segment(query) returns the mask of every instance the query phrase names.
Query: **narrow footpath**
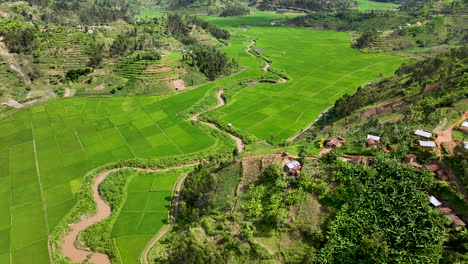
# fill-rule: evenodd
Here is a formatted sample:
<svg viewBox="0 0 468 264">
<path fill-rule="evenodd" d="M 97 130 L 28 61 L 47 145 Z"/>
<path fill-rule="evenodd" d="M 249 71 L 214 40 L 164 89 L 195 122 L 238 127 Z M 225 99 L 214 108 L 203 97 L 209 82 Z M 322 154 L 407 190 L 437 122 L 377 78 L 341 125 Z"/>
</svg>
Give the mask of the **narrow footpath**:
<svg viewBox="0 0 468 264">
<path fill-rule="evenodd" d="M 88 259 L 88 262 L 98 264 L 111 264 L 109 257 L 105 254 L 92 251 L 88 249 L 83 249 L 76 247 L 77 238 L 80 232 L 92 225 L 105 219 L 111 215 L 111 209 L 107 203 L 100 197 L 98 189 L 100 184 L 104 181 L 109 174 L 115 171 L 129 167 L 110 169 L 99 174 L 94 181 L 92 189 L 93 193 L 93 197 L 97 205 L 96 214 L 83 217 L 78 223 L 74 223 L 69 226 L 73 229 L 62 238 L 63 241 L 62 254 L 66 257 L 70 258 L 74 263 L 82 263 Z M 173 209 L 173 223 L 166 225 L 157 233 L 146 247 L 141 257 L 144 263 L 148 263 L 148 254 L 152 246 L 168 232 L 172 227 L 177 217 L 179 198 L 179 194 L 186 176 L 184 175 L 179 178 L 173 191 L 174 200 Z M 213 128 L 226 133 L 235 140 L 238 152 L 243 152 L 245 145 L 242 140 L 238 137 L 219 129 L 215 124 L 198 120 L 199 116 L 205 112 L 216 109 L 225 105 L 225 101 L 222 97 L 224 90 L 217 91 L 217 98 L 219 102 L 217 105 L 205 111 L 196 114 L 189 119 L 191 120 L 201 122 Z M 181 166 L 162 169 L 152 169 L 132 168 L 141 171 L 157 172 L 166 171 L 173 169 L 188 167 L 200 164 L 198 162 Z"/>
<path fill-rule="evenodd" d="M 93 215 L 82 217 L 78 223 L 74 223 L 69 226 L 73 229 L 62 238 L 63 243 L 62 254 L 66 257 L 70 258 L 73 263 L 83 263 L 90 256 L 87 262 L 98 264 L 112 264 L 109 258 L 106 254 L 90 251 L 92 250 L 79 248 L 75 245 L 79 233 L 92 225 L 105 219 L 111 215 L 111 207 L 100 197 L 98 189 L 100 184 L 104 181 L 109 174 L 118 170 L 132 167 L 123 167 L 108 170 L 99 174 L 94 181 L 92 189 L 93 193 L 93 198 L 97 203 L 96 213 Z M 180 166 L 161 169 L 154 169 L 132 168 L 139 171 L 154 172 L 162 172 L 174 169 L 179 169 L 194 166 L 200 163 L 199 161 L 194 163 L 187 164 Z M 174 212 L 178 211 L 178 198 L 183 181 L 187 175 L 182 175 L 177 181 L 177 183 L 173 193 L 175 201 L 174 206 Z M 162 237 L 165 233 L 165 232 L 159 236 Z"/>
<path fill-rule="evenodd" d="M 217 98 L 219 102 L 217 105 L 205 111 L 196 114 L 190 118 L 190 120 L 197 121 L 201 122 L 213 128 L 226 133 L 233 139 L 235 140 L 237 147 L 238 153 L 242 152 L 245 149 L 245 145 L 241 138 L 238 137 L 228 132 L 222 130 L 218 128 L 215 124 L 207 122 L 201 121 L 199 120 L 199 116 L 204 113 L 221 107 L 225 105 L 225 102 L 223 98 L 222 99 L 222 94 L 225 92 L 222 89 L 217 92 Z"/>
</svg>

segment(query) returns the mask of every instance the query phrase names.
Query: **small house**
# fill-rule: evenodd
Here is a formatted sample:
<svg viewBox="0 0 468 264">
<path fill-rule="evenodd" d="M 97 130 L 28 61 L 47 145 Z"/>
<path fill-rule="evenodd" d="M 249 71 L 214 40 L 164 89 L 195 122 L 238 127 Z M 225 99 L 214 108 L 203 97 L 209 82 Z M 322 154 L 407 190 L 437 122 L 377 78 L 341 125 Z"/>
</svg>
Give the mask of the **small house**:
<svg viewBox="0 0 468 264">
<path fill-rule="evenodd" d="M 381 137 L 372 135 L 368 134 L 370 135 L 367 135 L 367 146 L 370 147 L 379 145 L 381 142 Z"/>
<path fill-rule="evenodd" d="M 441 169 L 439 165 L 435 164 L 430 164 L 423 166 L 430 171 L 435 173 L 436 172 L 440 170 Z"/>
<path fill-rule="evenodd" d="M 442 203 L 435 197 L 431 195 L 429 198 L 430 203 L 435 207 L 438 207 L 442 205 Z"/>
<path fill-rule="evenodd" d="M 424 149 L 429 150 L 431 150 L 436 147 L 436 146 L 435 142 L 431 141 L 419 141 L 419 146 Z"/>
<path fill-rule="evenodd" d="M 86 32 L 89 34 L 93 34 L 95 32 L 91 29 L 90 29 Z"/>
<path fill-rule="evenodd" d="M 296 175 L 300 172 L 301 168 L 301 164 L 300 162 L 296 160 L 293 160 L 285 164 L 283 168 L 284 172 L 285 172 L 291 175 Z"/>
<path fill-rule="evenodd" d="M 452 224 L 452 228 L 457 229 L 459 229 L 466 226 L 466 223 L 457 216 L 458 215 L 453 214 L 448 216 L 452 219 L 453 223 Z"/>
<path fill-rule="evenodd" d="M 413 154 L 409 154 L 405 156 L 404 161 L 404 162 L 409 164 L 411 163 L 415 163 L 417 158 L 417 155 Z"/>
<path fill-rule="evenodd" d="M 447 207 L 439 207 L 438 209 L 443 213 L 446 215 L 454 214 L 453 210 Z"/>
<path fill-rule="evenodd" d="M 352 156 L 349 162 L 355 164 L 360 164 L 369 165 L 371 163 L 372 159 L 370 157 L 360 156 Z"/>
<path fill-rule="evenodd" d="M 466 223 L 457 216 L 453 210 L 447 207 L 442 207 L 438 208 L 443 214 L 449 217 L 452 221 L 452 228 L 457 229 L 466 226 Z"/>
<path fill-rule="evenodd" d="M 325 140 L 324 144 L 324 148 L 332 149 L 336 148 L 340 148 L 346 141 L 346 139 L 338 136 L 339 137 L 332 137 Z"/>
<path fill-rule="evenodd" d="M 422 138 L 428 139 L 432 137 L 433 134 L 427 131 L 418 129 L 419 130 L 415 130 L 414 129 L 413 134 Z"/>
<path fill-rule="evenodd" d="M 464 149 L 468 149 L 468 142 L 464 142 Z"/>
<path fill-rule="evenodd" d="M 468 132 L 468 121 L 464 121 L 459 127 L 459 130 L 463 132 Z"/>
</svg>

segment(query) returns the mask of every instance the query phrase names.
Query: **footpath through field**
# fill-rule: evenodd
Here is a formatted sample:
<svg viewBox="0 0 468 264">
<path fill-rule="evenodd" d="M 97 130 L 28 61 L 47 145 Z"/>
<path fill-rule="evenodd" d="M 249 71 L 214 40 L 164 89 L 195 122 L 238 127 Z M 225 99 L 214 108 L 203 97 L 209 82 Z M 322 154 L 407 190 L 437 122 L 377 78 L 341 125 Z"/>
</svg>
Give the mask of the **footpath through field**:
<svg viewBox="0 0 468 264">
<path fill-rule="evenodd" d="M 199 120 L 199 116 L 204 113 L 221 107 L 225 105 L 225 102 L 223 98 L 222 99 L 222 94 L 225 92 L 222 89 L 217 92 L 217 98 L 219 102 L 217 105 L 205 111 L 201 112 L 198 113 L 191 117 L 190 120 L 197 121 L 201 122 L 213 128 L 221 131 L 215 124 L 207 122 L 201 121 Z M 232 134 L 225 131 L 222 132 L 224 132 L 228 134 L 231 138 L 235 140 L 238 152 L 239 153 L 243 151 L 245 147 L 245 145 L 242 140 L 242 139 Z"/>
<path fill-rule="evenodd" d="M 201 162 L 195 162 L 189 164 L 173 167 L 161 169 L 150 169 L 126 167 L 111 169 L 103 172 L 98 175 L 94 181 L 92 189 L 93 191 L 93 198 L 96 202 L 97 206 L 96 213 L 93 215 L 84 217 L 77 223 L 70 225 L 72 230 L 62 238 L 63 242 L 62 252 L 64 256 L 70 258 L 75 263 L 82 263 L 91 255 L 87 262 L 98 264 L 112 264 L 106 254 L 93 252 L 88 249 L 81 249 L 76 247 L 75 245 L 78 234 L 90 226 L 105 219 L 111 215 L 111 208 L 102 198 L 99 194 L 99 186 L 106 178 L 110 173 L 127 168 L 131 168 L 139 171 L 152 172 L 163 172 L 176 169 L 191 167 L 199 164 Z M 178 198 L 183 181 L 185 178 L 186 174 L 179 177 L 173 195 L 175 197 L 174 212 L 178 211 Z M 164 233 L 158 232 L 157 237 L 161 237 L 171 228 L 162 228 L 166 231 Z M 174 217 L 176 217 L 177 213 L 174 213 Z M 152 241 L 153 244 L 158 240 Z"/>
</svg>

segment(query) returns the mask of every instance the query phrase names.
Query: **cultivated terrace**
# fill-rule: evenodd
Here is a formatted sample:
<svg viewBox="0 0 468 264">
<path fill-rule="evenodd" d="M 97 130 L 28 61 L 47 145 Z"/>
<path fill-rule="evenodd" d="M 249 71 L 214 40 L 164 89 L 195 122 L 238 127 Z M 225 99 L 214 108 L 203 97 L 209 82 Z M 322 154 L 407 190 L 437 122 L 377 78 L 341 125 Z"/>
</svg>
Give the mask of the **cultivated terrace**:
<svg viewBox="0 0 468 264">
<path fill-rule="evenodd" d="M 467 3 L 463 0 L 420 1 L 408 0 L 157 0 L 0 0 L 0 264 L 44 264 L 91 263 L 95 264 L 222 263 L 468 263 L 468 152 Z"/>
</svg>

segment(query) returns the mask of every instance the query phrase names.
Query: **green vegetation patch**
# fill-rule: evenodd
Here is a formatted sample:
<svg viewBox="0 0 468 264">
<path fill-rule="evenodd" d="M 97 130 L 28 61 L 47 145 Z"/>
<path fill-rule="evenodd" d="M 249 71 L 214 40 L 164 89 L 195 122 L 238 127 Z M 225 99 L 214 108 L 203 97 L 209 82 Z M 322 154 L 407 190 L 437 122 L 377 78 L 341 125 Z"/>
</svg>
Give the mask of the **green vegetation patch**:
<svg viewBox="0 0 468 264">
<path fill-rule="evenodd" d="M 11 205 L 6 198 L 0 208 L 2 215 L 11 216 L 11 224 L 2 221 L 2 228 L 11 228 L 11 238 L 8 233 L 2 233 L 1 241 L 10 241 L 13 252 L 13 260 L 17 256 L 16 251 L 41 239 L 46 239 L 48 234 L 76 202 L 76 189 L 83 176 L 92 168 L 111 162 L 139 157 L 157 157 L 186 154 L 206 149 L 215 143 L 213 138 L 188 123 L 176 117 L 176 113 L 186 109 L 204 95 L 206 89 L 201 88 L 173 97 L 161 100 L 155 97 L 76 98 L 51 102 L 32 108 L 20 110 L 0 120 L 0 143 L 6 150 L 7 155 L 0 155 L 0 164 L 6 164 L 2 169 L 2 177 L 9 188 L 2 189 L 1 194 L 12 196 Z M 169 192 L 162 196 L 156 193 L 148 198 L 148 204 L 171 195 Z M 163 185 L 166 191 L 170 183 L 163 180 Z M 47 255 L 46 249 L 38 256 Z M 163 205 L 158 210 L 165 209 Z M 157 189 L 157 184 L 152 185 Z"/>
<path fill-rule="evenodd" d="M 270 71 L 285 72 L 289 79 L 288 83 L 280 83 L 275 85 L 265 84 L 245 88 L 233 97 L 226 106 L 217 111 L 220 115 L 217 119 L 218 123 L 224 126 L 228 123 L 232 123 L 232 128 L 241 133 L 253 135 L 258 139 L 265 139 L 277 144 L 298 132 L 317 117 L 320 113 L 332 105 L 339 98 L 345 94 L 353 93 L 358 87 L 368 81 L 389 75 L 400 65 L 403 58 L 384 54 L 364 54 L 352 49 L 347 35 L 339 32 L 325 31 L 313 31 L 302 29 L 270 26 L 270 27 L 255 27 L 241 34 L 257 40 L 256 44 L 253 48 L 258 53 L 272 61 Z"/>
</svg>

